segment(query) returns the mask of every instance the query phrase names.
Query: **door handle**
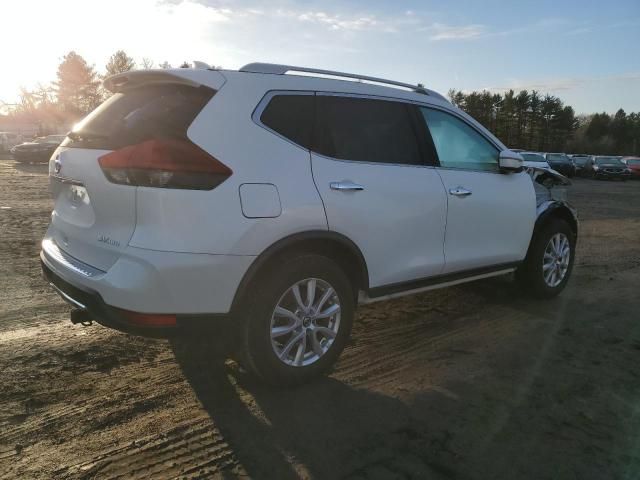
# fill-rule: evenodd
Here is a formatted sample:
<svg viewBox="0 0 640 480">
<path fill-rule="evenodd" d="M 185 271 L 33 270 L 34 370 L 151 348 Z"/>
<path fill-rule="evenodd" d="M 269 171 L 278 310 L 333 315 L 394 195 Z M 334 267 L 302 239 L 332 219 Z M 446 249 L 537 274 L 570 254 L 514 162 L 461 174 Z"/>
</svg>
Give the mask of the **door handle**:
<svg viewBox="0 0 640 480">
<path fill-rule="evenodd" d="M 332 190 L 343 191 L 360 191 L 364 190 L 364 186 L 350 181 L 342 181 L 340 182 L 330 182 L 330 187 Z"/>
<path fill-rule="evenodd" d="M 450 194 L 455 196 L 464 197 L 468 196 L 472 194 L 472 191 L 460 186 L 458 186 L 458 187 L 450 189 L 449 192 Z"/>
</svg>

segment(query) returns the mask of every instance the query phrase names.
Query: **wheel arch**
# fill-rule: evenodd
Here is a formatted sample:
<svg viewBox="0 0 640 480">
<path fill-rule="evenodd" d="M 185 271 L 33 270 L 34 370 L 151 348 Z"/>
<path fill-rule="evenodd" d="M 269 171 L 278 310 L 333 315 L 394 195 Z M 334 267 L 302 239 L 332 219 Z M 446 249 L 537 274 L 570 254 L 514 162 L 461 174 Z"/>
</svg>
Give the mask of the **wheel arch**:
<svg viewBox="0 0 640 480">
<path fill-rule="evenodd" d="M 574 208 L 564 202 L 558 201 L 552 201 L 541 205 L 538 209 L 536 221 L 534 228 L 533 237 L 538 232 L 551 220 L 555 218 L 558 218 L 566 221 L 570 226 L 575 238 L 577 238 L 578 232 L 578 221 L 577 214 Z"/>
<path fill-rule="evenodd" d="M 354 286 L 354 293 L 357 297 L 358 290 L 369 290 L 369 279 L 368 270 L 364 256 L 358 246 L 346 236 L 335 232 L 319 230 L 317 231 L 307 231 L 293 234 L 279 240 L 268 247 L 256 257 L 243 277 L 235 293 L 231 309 L 232 312 L 236 312 L 246 295 L 248 286 L 270 265 L 272 265 L 285 255 L 289 255 L 293 253 L 314 253 L 324 255 L 334 260 L 342 268 Z"/>
</svg>

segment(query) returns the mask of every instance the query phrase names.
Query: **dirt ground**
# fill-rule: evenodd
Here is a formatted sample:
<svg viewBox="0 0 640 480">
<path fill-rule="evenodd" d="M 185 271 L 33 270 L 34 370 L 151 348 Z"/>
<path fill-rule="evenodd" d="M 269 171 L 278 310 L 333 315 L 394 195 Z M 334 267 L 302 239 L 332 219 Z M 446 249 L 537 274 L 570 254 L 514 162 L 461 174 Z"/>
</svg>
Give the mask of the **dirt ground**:
<svg viewBox="0 0 640 480">
<path fill-rule="evenodd" d="M 332 376 L 294 390 L 264 388 L 223 356 L 220 338 L 204 343 L 137 338 L 96 326 L 73 326 L 68 319 L 69 309 L 40 278 L 38 250 L 51 211 L 45 166 L 21 166 L 8 159 L 0 160 L 0 478 L 220 478 L 409 479 L 640 479 L 640 182 L 575 181 L 569 196 L 580 212 L 581 226 L 577 265 L 568 289 L 554 301 L 535 301 L 519 293 L 508 276 L 361 308 L 350 344 Z"/>
</svg>

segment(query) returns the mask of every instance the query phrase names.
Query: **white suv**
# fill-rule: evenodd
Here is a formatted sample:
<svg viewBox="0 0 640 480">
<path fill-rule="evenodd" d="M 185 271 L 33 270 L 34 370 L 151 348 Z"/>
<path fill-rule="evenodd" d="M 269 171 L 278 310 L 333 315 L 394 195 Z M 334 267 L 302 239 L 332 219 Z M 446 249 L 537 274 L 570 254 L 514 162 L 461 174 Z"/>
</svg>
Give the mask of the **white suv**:
<svg viewBox="0 0 640 480">
<path fill-rule="evenodd" d="M 564 289 L 571 272 L 578 226 L 574 209 L 551 195 L 536 196 L 533 179 L 522 170 L 522 157 L 510 151 L 487 130 L 440 95 L 423 87 L 342 73 L 271 64 L 250 64 L 237 71 L 190 69 L 127 72 L 107 79 L 104 85 L 116 94 L 78 124 L 50 159 L 50 180 L 55 202 L 51 224 L 42 243 L 41 258 L 45 277 L 75 309 L 71 314 L 73 323 L 92 321 L 133 333 L 166 335 L 197 323 L 236 322 L 244 365 L 269 382 L 298 383 L 327 370 L 336 361 L 348 338 L 357 304 L 513 272 L 538 296 L 552 296 Z"/>
</svg>

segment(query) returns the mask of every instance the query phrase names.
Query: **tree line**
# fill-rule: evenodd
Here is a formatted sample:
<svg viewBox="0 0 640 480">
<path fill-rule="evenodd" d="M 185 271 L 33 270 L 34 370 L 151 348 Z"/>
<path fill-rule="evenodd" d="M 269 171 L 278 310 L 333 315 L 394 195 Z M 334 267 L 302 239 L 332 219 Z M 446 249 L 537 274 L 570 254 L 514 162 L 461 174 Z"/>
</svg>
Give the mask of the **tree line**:
<svg viewBox="0 0 640 480">
<path fill-rule="evenodd" d="M 21 88 L 18 102 L 6 117 L 5 121 L 38 125 L 39 135 L 48 134 L 58 126 L 68 127 L 85 116 L 109 97 L 111 93 L 102 88 L 102 82 L 106 77 L 136 69 L 138 64 L 122 50 L 118 50 L 109 59 L 105 66 L 103 74 L 98 73 L 93 65 L 88 64 L 84 58 L 73 50 L 64 56 L 57 69 L 56 80 L 49 84 L 40 84 L 34 89 Z M 154 62 L 144 57 L 138 65 L 143 69 L 155 68 Z M 157 66 L 161 68 L 172 68 L 166 61 Z M 183 68 L 189 67 L 189 63 L 185 62 L 179 66 Z"/>
<path fill-rule="evenodd" d="M 627 113 L 621 108 L 612 116 L 606 113 L 576 116 L 574 109 L 555 96 L 522 89 L 517 95 L 513 89 L 501 94 L 484 90 L 467 93 L 453 89 L 448 92 L 451 102 L 469 114 L 491 131 L 509 147 L 537 151 L 631 155 L 640 153 L 640 112 Z M 138 68 L 149 69 L 155 66 L 153 61 L 143 58 L 139 64 L 122 50 L 118 50 L 110 57 L 102 75 L 80 55 L 73 50 L 64 56 L 56 71 L 56 80 L 48 85 L 39 85 L 33 90 L 21 89 L 19 101 L 7 119 L 39 125 L 40 134 L 45 134 L 53 126 L 73 124 L 95 108 L 111 94 L 101 86 L 103 78 Z M 170 64 L 166 61 L 158 65 L 159 68 L 171 68 Z M 190 67 L 185 61 L 180 67 Z"/>
<path fill-rule="evenodd" d="M 588 115 L 576 115 L 572 107 L 564 104 L 560 98 L 549 94 L 543 95 L 536 91 L 523 90 L 516 94 L 513 89 L 501 94 L 484 90 L 467 93 L 452 89 L 447 93 L 451 102 L 479 121 L 509 147 L 535 151 L 604 154 L 632 155 L 640 153 L 640 112 L 627 113 L 621 108 L 612 116 L 604 112 Z"/>
</svg>

